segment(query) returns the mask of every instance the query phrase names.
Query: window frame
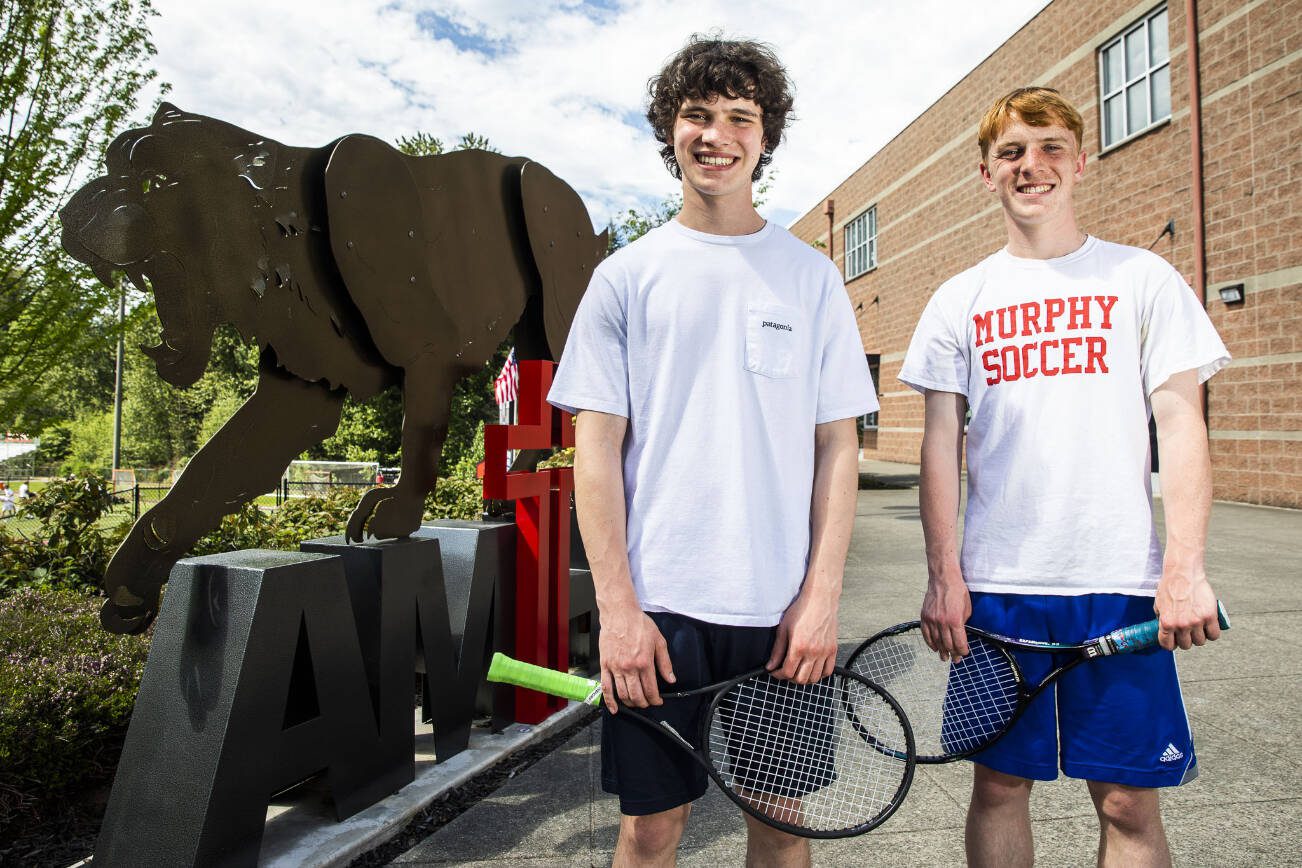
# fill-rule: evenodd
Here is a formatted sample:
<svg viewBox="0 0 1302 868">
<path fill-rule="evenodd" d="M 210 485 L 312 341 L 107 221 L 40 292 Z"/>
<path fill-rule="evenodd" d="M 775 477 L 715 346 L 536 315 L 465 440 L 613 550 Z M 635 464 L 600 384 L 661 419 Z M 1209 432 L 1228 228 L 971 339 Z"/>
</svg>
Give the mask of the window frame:
<svg viewBox="0 0 1302 868">
<path fill-rule="evenodd" d="M 877 225 L 876 202 L 843 225 L 843 273 L 847 282 L 875 270 L 877 266 Z M 851 242 L 851 231 L 857 229 L 862 232 L 862 238 Z M 861 259 L 863 267 L 852 273 L 852 261 L 857 267 Z"/>
<path fill-rule="evenodd" d="M 869 375 L 874 395 L 880 396 L 878 383 L 880 379 L 880 354 L 867 353 L 865 354 L 869 369 Z M 859 417 L 861 430 L 878 430 L 880 409 Z"/>
<path fill-rule="evenodd" d="M 1170 122 L 1172 115 L 1170 77 L 1171 60 L 1168 3 L 1161 3 L 1139 17 L 1137 21 L 1125 27 L 1115 36 L 1102 43 L 1096 51 L 1096 62 L 1098 78 L 1098 107 L 1100 155 L 1116 149 Z M 1143 71 L 1132 77 L 1127 74 L 1125 50 L 1127 37 L 1141 31 L 1144 50 Z M 1143 126 L 1133 126 L 1127 96 L 1129 89 L 1143 85 L 1147 119 Z M 1165 41 L 1167 45 L 1164 59 L 1155 65 L 1152 61 L 1152 35 L 1154 19 L 1164 15 L 1166 23 Z M 1153 119 L 1154 77 L 1166 71 L 1166 114 L 1159 118 Z M 1107 141 L 1108 127 L 1108 104 L 1110 100 L 1120 100 L 1123 134 L 1111 142 Z M 1107 91 L 1108 74 L 1105 62 L 1107 52 L 1114 49 L 1120 52 L 1121 72 L 1115 87 Z"/>
</svg>

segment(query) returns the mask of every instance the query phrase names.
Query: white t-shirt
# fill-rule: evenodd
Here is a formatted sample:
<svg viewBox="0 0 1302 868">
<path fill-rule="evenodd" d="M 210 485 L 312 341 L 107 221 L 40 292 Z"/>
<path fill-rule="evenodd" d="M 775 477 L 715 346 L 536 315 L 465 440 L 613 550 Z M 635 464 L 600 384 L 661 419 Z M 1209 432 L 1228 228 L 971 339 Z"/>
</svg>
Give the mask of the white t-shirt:
<svg viewBox="0 0 1302 868">
<path fill-rule="evenodd" d="M 747 236 L 713 236 L 670 221 L 600 263 L 579 307 L 548 400 L 569 413 L 585 408 L 628 418 L 623 462 L 629 560 L 635 592 L 644 610 L 674 612 L 713 623 L 750 626 L 774 626 L 801 588 L 808 560 L 815 425 L 861 415 L 877 408 L 860 336 L 842 281 L 830 260 L 772 223 Z"/>
<path fill-rule="evenodd" d="M 1196 368 L 1203 382 L 1229 362 L 1228 354 L 1197 297 L 1169 263 L 1151 252 L 1090 238 L 1073 254 L 1050 260 L 1022 259 L 1002 250 L 942 285 L 925 307 L 898 378 L 914 388 L 964 394 L 972 411 L 967 433 L 968 492 L 961 565 L 969 589 L 977 591 L 1072 595 L 1088 593 L 1154 594 L 1163 563 L 1152 516 L 1148 424 L 1151 394 L 1174 374 Z"/>
</svg>

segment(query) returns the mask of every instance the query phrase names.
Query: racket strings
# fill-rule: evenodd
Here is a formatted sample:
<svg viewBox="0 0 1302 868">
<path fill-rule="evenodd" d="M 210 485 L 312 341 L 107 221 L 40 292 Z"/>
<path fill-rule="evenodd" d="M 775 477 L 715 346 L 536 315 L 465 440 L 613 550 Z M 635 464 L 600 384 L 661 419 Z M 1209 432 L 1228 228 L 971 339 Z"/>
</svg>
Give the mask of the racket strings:
<svg viewBox="0 0 1302 868">
<path fill-rule="evenodd" d="M 917 627 L 879 640 L 865 647 L 855 658 L 850 669 L 888 689 L 902 707 L 914 730 L 920 760 L 968 755 L 989 743 L 1008 726 L 1020 703 L 1020 682 L 1009 657 L 998 647 L 973 634 L 968 634 L 969 654 L 954 665 L 943 661 L 927 647 Z"/>
<path fill-rule="evenodd" d="M 858 681 L 835 676 L 813 685 L 800 685 L 764 675 L 740 683 L 718 702 L 710 723 L 709 758 L 727 786 L 761 815 L 803 829 L 827 833 L 858 829 L 892 810 L 909 773 L 906 758 L 872 748 L 864 735 L 869 734 L 902 747 L 907 743 L 903 725 L 894 709 L 876 693 Z"/>
</svg>

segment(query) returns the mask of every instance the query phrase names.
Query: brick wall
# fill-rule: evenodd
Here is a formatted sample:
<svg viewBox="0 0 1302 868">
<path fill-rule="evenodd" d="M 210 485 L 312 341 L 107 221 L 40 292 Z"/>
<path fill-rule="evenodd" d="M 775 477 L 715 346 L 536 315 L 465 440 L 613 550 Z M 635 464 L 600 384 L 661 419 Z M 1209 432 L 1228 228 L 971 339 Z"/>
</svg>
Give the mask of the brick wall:
<svg viewBox="0 0 1302 868">
<path fill-rule="evenodd" d="M 999 201 L 984 189 L 977 173 L 976 124 L 992 99 L 1018 85 L 1043 84 L 1057 88 L 1083 112 L 1089 164 L 1075 198 L 1082 229 L 1112 241 L 1154 249 L 1194 282 L 1191 146 L 1185 7 L 1182 0 L 1168 2 L 1172 116 L 1168 122 L 1100 156 L 1097 49 L 1159 4 L 1106 0 L 1086 4 L 1055 0 L 833 191 L 836 262 L 843 266 L 843 226 L 873 204 L 877 207 L 878 267 L 846 284 L 867 352 L 881 355 L 879 430 L 864 437 L 865 457 L 917 462 L 921 440 L 922 400 L 896 380 L 908 339 L 927 300 L 939 284 L 1005 244 Z M 1208 385 L 1208 408 L 1215 496 L 1220 499 L 1302 507 L 1302 246 L 1302 0 L 1198 2 L 1208 312 L 1236 360 Z M 806 241 L 828 240 L 821 199 L 791 229 Z M 1245 283 L 1246 302 L 1228 307 L 1219 300 L 1219 287 Z M 1175 236 L 1160 236 L 1169 219 L 1175 222 Z"/>
</svg>

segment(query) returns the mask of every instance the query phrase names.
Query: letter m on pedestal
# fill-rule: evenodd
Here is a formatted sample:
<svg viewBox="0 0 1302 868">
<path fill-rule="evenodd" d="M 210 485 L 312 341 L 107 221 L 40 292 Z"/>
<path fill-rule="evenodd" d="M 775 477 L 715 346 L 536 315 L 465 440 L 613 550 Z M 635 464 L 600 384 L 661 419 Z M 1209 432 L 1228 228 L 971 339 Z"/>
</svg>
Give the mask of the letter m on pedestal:
<svg viewBox="0 0 1302 868">
<path fill-rule="evenodd" d="M 519 362 L 518 422 L 514 425 L 490 425 L 485 427 L 484 496 L 489 499 L 516 501 L 515 520 L 517 529 L 514 657 L 563 672 L 569 668 L 569 621 L 570 501 L 573 488 L 573 468 L 553 468 L 540 471 L 508 472 L 507 450 L 532 450 L 574 445 L 574 418 L 551 407 L 546 401 L 556 364 L 537 360 Z M 518 690 L 515 705 L 519 723 L 538 723 L 566 704 L 563 700 L 532 691 Z"/>
</svg>

